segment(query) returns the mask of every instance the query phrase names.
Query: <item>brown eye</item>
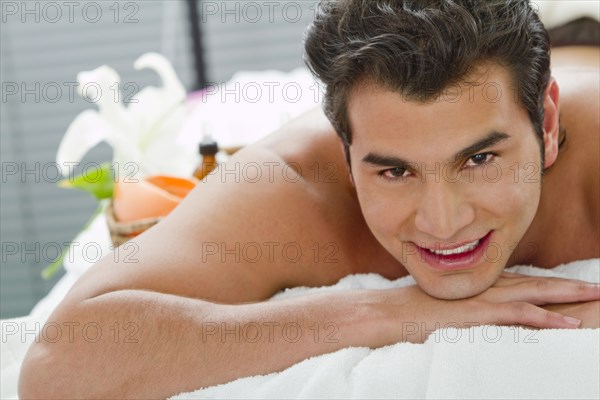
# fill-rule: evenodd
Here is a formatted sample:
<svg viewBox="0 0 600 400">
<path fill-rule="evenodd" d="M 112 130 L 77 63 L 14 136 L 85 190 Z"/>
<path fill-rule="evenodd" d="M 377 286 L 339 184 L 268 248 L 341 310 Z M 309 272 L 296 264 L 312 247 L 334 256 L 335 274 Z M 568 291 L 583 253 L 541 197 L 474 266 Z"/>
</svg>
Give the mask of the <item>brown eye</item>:
<svg viewBox="0 0 600 400">
<path fill-rule="evenodd" d="M 408 171 L 406 168 L 402 167 L 393 167 L 395 168 L 390 168 L 379 172 L 379 175 L 387 179 L 392 180 L 397 180 L 401 178 L 405 178 L 407 175 Z"/>
<path fill-rule="evenodd" d="M 395 177 L 399 177 L 403 176 L 406 172 L 406 169 L 404 168 L 397 167 L 395 168 L 389 169 L 388 172 L 391 176 Z"/>
<path fill-rule="evenodd" d="M 467 162 L 467 166 L 475 166 L 482 165 L 488 162 L 492 159 L 493 155 L 492 153 L 480 153 L 469 157 L 469 161 Z"/>
</svg>

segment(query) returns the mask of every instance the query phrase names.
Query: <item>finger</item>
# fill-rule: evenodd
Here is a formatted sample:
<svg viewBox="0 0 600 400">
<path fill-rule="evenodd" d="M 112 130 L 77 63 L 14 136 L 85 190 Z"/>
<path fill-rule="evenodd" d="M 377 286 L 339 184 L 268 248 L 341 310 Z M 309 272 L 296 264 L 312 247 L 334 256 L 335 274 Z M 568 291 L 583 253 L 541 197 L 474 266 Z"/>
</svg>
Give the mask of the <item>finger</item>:
<svg viewBox="0 0 600 400">
<path fill-rule="evenodd" d="M 559 282 L 569 282 L 584 283 L 592 285 L 600 285 L 600 283 L 589 282 L 577 279 L 563 278 L 551 276 L 538 276 L 519 274 L 503 271 L 494 285 L 495 286 L 505 286 L 519 282 L 535 281 L 540 280 L 549 280 Z"/>
<path fill-rule="evenodd" d="M 600 300 L 600 285 L 592 284 L 583 281 L 554 278 L 530 278 L 516 280 L 511 284 L 503 286 L 496 286 L 481 294 L 486 301 L 499 302 L 508 302 L 515 301 L 526 302 L 538 305 L 542 305 L 559 303 L 583 302 Z"/>
<path fill-rule="evenodd" d="M 493 286 L 500 287 L 511 285 L 517 282 L 528 281 L 534 279 L 559 279 L 552 277 L 542 277 L 520 274 L 503 271 Z"/>
<path fill-rule="evenodd" d="M 500 305 L 495 316 L 497 320 L 492 323 L 507 324 L 513 324 L 529 326 L 534 328 L 563 329 L 571 329 L 578 328 L 581 324 L 581 320 L 564 315 L 560 313 L 547 310 L 525 302 L 513 302 Z"/>
<path fill-rule="evenodd" d="M 511 278 L 524 277 L 528 275 L 526 275 L 509 272 L 504 270 L 501 274 L 501 277 Z"/>
</svg>

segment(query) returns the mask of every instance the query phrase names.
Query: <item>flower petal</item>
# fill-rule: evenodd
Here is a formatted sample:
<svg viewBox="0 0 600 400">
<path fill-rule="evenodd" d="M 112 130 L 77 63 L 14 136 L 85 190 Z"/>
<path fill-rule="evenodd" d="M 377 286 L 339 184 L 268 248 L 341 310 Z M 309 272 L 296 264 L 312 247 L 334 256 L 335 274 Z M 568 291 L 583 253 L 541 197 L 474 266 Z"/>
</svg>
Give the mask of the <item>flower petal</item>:
<svg viewBox="0 0 600 400">
<path fill-rule="evenodd" d="M 184 88 L 175 71 L 167 58 L 157 53 L 150 52 L 139 57 L 134 63 L 134 68 L 137 70 L 148 68 L 155 70 L 160 77 L 163 83 L 164 95 L 165 95 L 164 99 L 173 103 L 177 103 L 181 102 L 185 99 L 186 93 Z"/>
<path fill-rule="evenodd" d="M 90 71 L 84 71 L 79 73 L 77 78 L 79 83 L 78 89 L 81 96 L 98 105 L 100 114 L 116 131 L 123 131 L 131 135 L 135 136 L 135 125 L 127 115 L 127 111 L 121 102 L 122 98 L 120 91 L 120 78 L 116 71 L 105 65 Z"/>
<path fill-rule="evenodd" d="M 183 122 L 185 111 L 184 107 L 179 107 L 176 111 L 161 121 L 148 136 L 148 140 L 140 144 L 143 154 L 143 164 L 147 169 L 150 174 L 155 174 L 164 173 L 179 176 L 189 176 L 193 171 L 194 167 L 198 160 L 197 149 L 197 145 L 186 147 L 179 144 L 176 139 L 176 133 L 180 132 Z"/>
<path fill-rule="evenodd" d="M 149 68 L 155 70 L 163 82 L 163 87 L 156 87 L 150 86 L 143 89 L 134 96 L 134 100 L 129 105 L 128 110 L 139 123 L 141 148 L 146 143 L 166 131 L 157 131 L 157 127 L 161 124 L 164 119 L 169 118 L 173 115 L 178 113 L 179 108 L 184 106 L 184 102 L 186 94 L 183 86 L 179 80 L 173 68 L 167 59 L 163 56 L 157 53 L 146 53 L 137 59 L 134 64 L 134 68 L 138 69 Z M 178 131 L 171 134 L 177 135 Z"/>
<path fill-rule="evenodd" d="M 172 66 L 164 56 L 156 53 L 145 53 L 134 64 L 135 69 L 149 68 L 155 70 L 164 83 L 162 87 L 149 86 L 140 91 L 134 98 L 138 101 L 130 103 L 128 110 L 134 119 L 139 120 L 141 133 L 137 143 L 142 154 L 144 167 L 148 171 L 173 170 L 167 166 L 174 159 L 189 159 L 188 150 L 180 148 L 175 144 L 175 140 L 181 129 L 186 111 L 185 99 L 186 93 Z M 191 151 L 193 157 L 196 151 Z"/>
<path fill-rule="evenodd" d="M 78 78 L 80 94 L 84 97 L 96 96 L 91 100 L 99 105 L 98 119 L 106 129 L 104 131 L 105 135 L 104 139 L 110 144 L 113 150 L 113 162 L 118 163 L 117 170 L 121 169 L 127 162 L 138 163 L 140 158 L 137 142 L 141 134 L 143 122 L 130 113 L 128 109 L 123 106 L 121 95 L 119 91 L 120 77 L 112 68 L 105 65 L 90 71 L 85 71 L 78 74 Z"/>
<path fill-rule="evenodd" d="M 71 123 L 62 139 L 57 152 L 57 163 L 60 167 L 63 175 L 67 175 L 73 164 L 79 162 L 88 151 L 102 141 L 112 134 L 109 132 L 111 128 L 97 112 L 93 110 L 86 110 L 79 114 Z"/>
</svg>

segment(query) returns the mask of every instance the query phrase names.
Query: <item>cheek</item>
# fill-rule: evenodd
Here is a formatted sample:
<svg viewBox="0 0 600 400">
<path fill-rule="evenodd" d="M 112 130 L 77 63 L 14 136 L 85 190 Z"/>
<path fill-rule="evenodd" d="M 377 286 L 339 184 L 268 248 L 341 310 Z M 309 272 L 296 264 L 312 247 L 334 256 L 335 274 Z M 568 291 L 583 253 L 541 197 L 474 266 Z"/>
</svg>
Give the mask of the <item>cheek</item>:
<svg viewBox="0 0 600 400">
<path fill-rule="evenodd" d="M 486 211 L 504 222 L 517 226 L 522 225 L 529 225 L 534 216 L 538 206 L 541 186 L 539 174 L 533 173 L 533 162 L 523 169 L 516 164 L 499 168 L 493 168 L 483 169 L 480 175 L 479 182 L 473 187 L 472 194 L 478 199 L 472 203 L 481 211 Z"/>
<path fill-rule="evenodd" d="M 373 233 L 388 234 L 393 230 L 394 221 L 396 219 L 391 216 L 397 212 L 388 199 L 367 189 L 362 191 L 357 188 L 359 202 L 366 222 Z"/>
<path fill-rule="evenodd" d="M 371 187 L 361 187 L 357 181 L 357 193 L 359 202 L 366 222 L 372 232 L 375 236 L 382 244 L 396 237 L 402 224 L 410 217 L 410 202 L 404 195 L 393 188 L 383 190 Z"/>
</svg>

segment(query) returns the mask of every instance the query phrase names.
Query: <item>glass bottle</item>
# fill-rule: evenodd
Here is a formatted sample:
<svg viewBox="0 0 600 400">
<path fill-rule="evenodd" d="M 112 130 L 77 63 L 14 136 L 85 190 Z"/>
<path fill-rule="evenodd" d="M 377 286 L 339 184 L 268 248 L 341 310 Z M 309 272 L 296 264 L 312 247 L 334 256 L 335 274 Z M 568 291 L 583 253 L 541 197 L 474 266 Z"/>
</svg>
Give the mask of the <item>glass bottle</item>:
<svg viewBox="0 0 600 400">
<path fill-rule="evenodd" d="M 201 163 L 196 169 L 193 174 L 196 179 L 201 180 L 218 166 L 216 155 L 219 150 L 218 145 L 212 138 L 210 135 L 205 135 L 202 141 L 199 145 L 199 152 L 201 156 Z"/>
</svg>

